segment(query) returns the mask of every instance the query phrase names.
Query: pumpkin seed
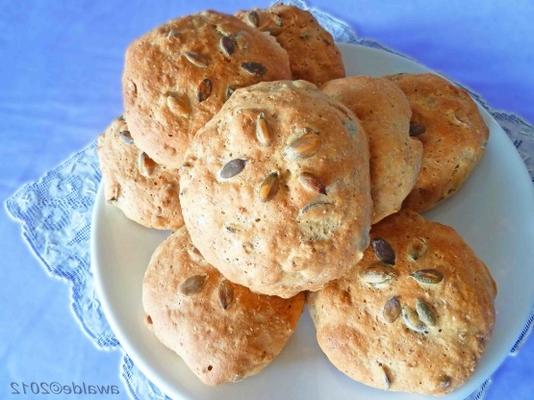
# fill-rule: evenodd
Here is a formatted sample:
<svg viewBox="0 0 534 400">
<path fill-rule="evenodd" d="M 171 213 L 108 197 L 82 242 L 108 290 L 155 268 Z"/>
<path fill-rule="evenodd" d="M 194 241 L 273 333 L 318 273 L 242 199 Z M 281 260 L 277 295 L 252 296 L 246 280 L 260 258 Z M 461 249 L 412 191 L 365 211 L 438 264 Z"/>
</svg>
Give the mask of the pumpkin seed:
<svg viewBox="0 0 534 400">
<path fill-rule="evenodd" d="M 205 79 L 203 80 L 202 80 L 198 87 L 197 95 L 197 99 L 199 103 L 204 101 L 211 95 L 212 89 L 212 83 L 210 79 Z"/>
<path fill-rule="evenodd" d="M 228 36 L 232 34 L 227 28 L 229 28 L 226 26 L 217 25 L 213 27 L 217 33 L 222 36 Z"/>
<path fill-rule="evenodd" d="M 189 100 L 186 96 L 175 93 L 170 93 L 167 95 L 166 102 L 167 106 L 172 113 L 176 115 L 183 116 L 189 115 L 191 111 L 191 106 Z"/>
<path fill-rule="evenodd" d="M 422 124 L 414 121 L 410 121 L 410 128 L 409 130 L 410 136 L 416 137 L 421 135 L 425 133 L 426 131 L 426 127 Z"/>
<path fill-rule="evenodd" d="M 130 145 L 134 143 L 134 141 L 129 131 L 128 130 L 124 130 L 119 132 L 119 135 L 124 144 L 128 144 Z"/>
<path fill-rule="evenodd" d="M 314 175 L 308 172 L 304 172 L 299 175 L 299 181 L 306 189 L 326 195 L 327 194 L 325 185 Z"/>
<path fill-rule="evenodd" d="M 139 154 L 138 161 L 138 167 L 140 174 L 146 177 L 149 177 L 153 172 L 156 166 L 156 164 L 146 153 L 142 152 Z"/>
<path fill-rule="evenodd" d="M 235 90 L 235 88 L 231 86 L 227 86 L 225 93 L 225 99 L 228 100 Z"/>
<path fill-rule="evenodd" d="M 351 136 L 356 136 L 357 132 L 358 132 L 358 128 L 355 122 L 351 119 L 346 119 L 343 123 L 343 124 L 345 128 Z"/>
<path fill-rule="evenodd" d="M 274 14 L 272 15 L 274 23 L 279 27 L 282 27 L 283 25 L 283 21 L 281 17 L 277 14 Z"/>
<path fill-rule="evenodd" d="M 188 295 L 196 294 L 201 291 L 205 284 L 207 276 L 205 275 L 195 275 L 186 279 L 180 286 L 180 290 L 183 294 Z"/>
<path fill-rule="evenodd" d="M 423 284 L 436 284 L 442 281 L 444 275 L 439 271 L 435 269 L 422 269 L 411 273 L 410 276 L 415 279 L 418 283 Z"/>
<path fill-rule="evenodd" d="M 381 285 L 388 283 L 393 279 L 397 277 L 397 272 L 393 268 L 389 267 L 379 264 L 375 264 L 364 269 L 360 271 L 360 277 L 363 282 L 371 286 Z"/>
<path fill-rule="evenodd" d="M 256 76 L 263 76 L 267 71 L 266 67 L 260 63 L 256 62 L 245 62 L 241 64 L 241 68 L 250 74 Z"/>
<path fill-rule="evenodd" d="M 230 307 L 233 301 L 234 297 L 234 292 L 232 284 L 227 280 L 226 279 L 221 282 L 221 283 L 218 290 L 218 295 L 219 301 L 223 309 L 226 310 Z"/>
<path fill-rule="evenodd" d="M 371 244 L 373 250 L 378 259 L 384 263 L 392 265 L 396 264 L 395 263 L 395 253 L 391 245 L 385 239 L 381 238 L 372 239 Z"/>
<path fill-rule="evenodd" d="M 256 120 L 256 137 L 261 146 L 268 146 L 271 142 L 271 133 L 263 112 L 260 112 Z"/>
<path fill-rule="evenodd" d="M 430 305 L 423 300 L 418 298 L 416 301 L 416 309 L 419 319 L 425 324 L 429 326 L 436 326 L 436 314 L 431 305 Z"/>
<path fill-rule="evenodd" d="M 279 188 L 279 176 L 277 172 L 273 172 L 267 176 L 261 184 L 259 190 L 259 196 L 261 201 L 265 202 L 271 199 L 277 192 Z"/>
<path fill-rule="evenodd" d="M 397 296 L 392 296 L 385 304 L 383 310 L 383 317 L 386 322 L 391 323 L 395 321 L 399 316 L 401 312 L 401 305 L 399 300 Z"/>
<path fill-rule="evenodd" d="M 202 256 L 199 250 L 193 246 L 189 246 L 185 249 L 192 263 L 202 264 L 206 263 Z"/>
<path fill-rule="evenodd" d="M 322 201 L 317 201 L 306 204 L 300 211 L 302 215 L 303 214 L 311 211 L 315 209 L 318 209 L 323 208 L 323 212 L 324 210 L 325 212 L 327 207 L 334 206 L 334 203 Z"/>
<path fill-rule="evenodd" d="M 384 375 L 384 389 L 389 390 L 391 386 L 392 379 L 391 378 L 391 374 L 389 368 L 383 365 L 381 365 L 382 370 Z"/>
<path fill-rule="evenodd" d="M 200 54 L 196 52 L 190 51 L 185 51 L 183 54 L 186 59 L 192 64 L 200 68 L 207 68 L 208 64 L 206 57 L 205 57 Z"/>
<path fill-rule="evenodd" d="M 302 158 L 306 158 L 310 157 L 316 153 L 319 149 L 321 142 L 319 135 L 312 133 L 307 133 L 302 136 L 296 139 L 290 143 L 286 150 L 287 155 L 292 159 Z"/>
<path fill-rule="evenodd" d="M 253 11 L 248 12 L 246 18 L 246 22 L 253 27 L 256 27 L 256 29 L 259 25 L 260 20 L 258 12 L 253 10 Z"/>
<path fill-rule="evenodd" d="M 232 38 L 228 36 L 222 36 L 219 43 L 221 51 L 223 52 L 223 54 L 229 57 L 235 52 L 236 46 L 236 41 Z"/>
<path fill-rule="evenodd" d="M 220 177 L 224 179 L 228 179 L 233 177 L 240 173 L 244 168 L 246 164 L 246 160 L 242 159 L 233 159 L 224 165 L 220 172 Z"/>
<path fill-rule="evenodd" d="M 401 311 L 402 319 L 406 327 L 413 331 L 420 333 L 424 333 L 426 329 L 425 325 L 419 318 L 416 312 L 411 308 L 407 306 L 402 306 Z"/>
<path fill-rule="evenodd" d="M 269 13 L 268 18 L 268 20 L 263 22 L 263 24 L 258 28 L 261 30 L 269 33 L 274 36 L 278 36 L 282 31 L 283 21 L 281 17 L 277 14 L 271 13 Z"/>
</svg>

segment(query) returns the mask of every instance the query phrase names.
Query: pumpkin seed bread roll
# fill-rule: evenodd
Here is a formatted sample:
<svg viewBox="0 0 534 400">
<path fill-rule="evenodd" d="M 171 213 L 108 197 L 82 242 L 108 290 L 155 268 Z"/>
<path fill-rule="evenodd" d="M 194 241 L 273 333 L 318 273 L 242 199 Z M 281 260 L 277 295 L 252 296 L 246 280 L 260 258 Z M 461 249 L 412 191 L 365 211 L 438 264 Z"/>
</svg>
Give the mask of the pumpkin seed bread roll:
<svg viewBox="0 0 534 400">
<path fill-rule="evenodd" d="M 250 27 L 235 17 L 211 11 L 175 19 L 155 29 L 133 42 L 126 51 L 123 79 L 124 115 L 137 146 L 145 152 L 155 161 L 170 168 L 178 168 L 183 160 L 183 156 L 193 135 L 213 116 L 236 88 L 250 85 L 258 82 L 292 78 L 287 54 L 272 37 Z"/>
<path fill-rule="evenodd" d="M 184 220 L 193 242 L 209 263 L 215 266 L 229 280 L 247 287 L 258 293 L 290 297 L 304 290 L 317 290 L 330 281 L 343 275 L 361 258 L 369 240 L 370 216 L 372 208 L 369 184 L 369 161 L 366 135 L 350 110 L 324 94 L 312 84 L 304 81 L 262 82 L 250 87 L 237 90 L 223 107 L 193 140 L 180 173 L 180 201 L 183 206 Z"/>
<path fill-rule="evenodd" d="M 373 224 L 401 209 L 402 203 L 414 187 L 420 169 L 422 156 L 422 145 L 420 141 L 411 137 L 409 132 L 411 113 L 410 105 L 406 97 L 396 84 L 386 79 L 361 76 L 352 76 L 345 78 L 337 79 L 326 83 L 323 87 L 324 92 L 347 106 L 359 119 L 368 137 L 370 152 L 371 193 L 373 201 Z"/>
<path fill-rule="evenodd" d="M 410 134 L 423 143 L 423 156 L 421 170 L 414 188 L 403 203 L 403 207 L 419 212 L 427 211 L 457 191 L 467 179 L 484 154 L 489 132 L 480 114 L 476 104 L 465 90 L 434 74 L 398 74 L 388 78 L 396 83 L 408 98 L 412 111 Z"/>
<path fill-rule="evenodd" d="M 255 294 L 248 289 L 230 282 L 204 260 L 189 238 L 186 229 L 182 228 L 165 240 L 155 251 L 151 259 L 143 280 L 143 303 L 148 327 L 163 344 L 178 354 L 203 383 L 213 385 L 229 382 L 236 382 L 257 373 L 270 363 L 282 350 L 295 330 L 304 306 L 304 293 L 289 299 Z"/>
<path fill-rule="evenodd" d="M 183 222 L 179 200 L 179 179 L 177 170 L 168 169 L 157 164 L 136 147 L 124 119 L 121 117 L 114 121 L 98 139 L 97 150 L 103 177 L 105 197 L 107 201 L 120 209 L 127 218 L 149 228 L 174 230 L 182 226 Z"/>
<path fill-rule="evenodd" d="M 354 380 L 379 389 L 437 395 L 447 393 L 459 387 L 472 375 L 491 337 L 495 320 L 494 299 L 496 295 L 496 285 L 487 268 L 458 234 L 450 227 L 429 221 L 412 211 L 401 211 L 374 225 L 371 231 L 371 246 L 366 250 L 363 260 L 344 278 L 329 284 L 324 289 L 309 296 L 309 309 L 315 325 L 318 344 L 334 366 Z"/>
<path fill-rule="evenodd" d="M 274 36 L 278 42 L 288 52 L 293 79 L 300 79 L 309 81 L 315 84 L 320 85 L 330 80 L 346 76 L 341 54 L 334 41 L 332 35 L 321 26 L 311 13 L 294 6 L 281 4 L 265 9 L 259 9 L 247 11 L 241 11 L 235 14 L 249 25 Z"/>
</svg>

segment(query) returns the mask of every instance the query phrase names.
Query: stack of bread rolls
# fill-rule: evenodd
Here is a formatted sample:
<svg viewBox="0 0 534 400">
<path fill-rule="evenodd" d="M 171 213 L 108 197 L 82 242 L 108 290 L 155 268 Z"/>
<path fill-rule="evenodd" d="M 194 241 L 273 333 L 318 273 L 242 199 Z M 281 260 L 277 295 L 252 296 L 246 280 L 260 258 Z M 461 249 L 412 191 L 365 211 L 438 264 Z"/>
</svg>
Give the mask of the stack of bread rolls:
<svg viewBox="0 0 534 400">
<path fill-rule="evenodd" d="M 123 77 L 124 113 L 98 138 L 98 151 L 107 201 L 121 210 L 126 217 L 146 227 L 174 232 L 153 253 L 146 271 L 142 293 L 146 325 L 163 344 L 175 352 L 204 383 L 212 385 L 238 381 L 259 372 L 280 353 L 295 330 L 306 302 L 314 323 L 318 342 L 325 355 L 340 371 L 356 381 L 385 390 L 438 394 L 452 391 L 471 376 L 493 331 L 496 286 L 486 266 L 452 228 L 425 219 L 420 215 L 459 190 L 483 154 L 489 133 L 472 98 L 462 89 L 434 74 L 346 77 L 341 54 L 334 41 L 309 12 L 284 4 L 269 8 L 241 11 L 232 16 L 210 10 L 174 19 L 136 39 L 127 49 Z"/>
</svg>

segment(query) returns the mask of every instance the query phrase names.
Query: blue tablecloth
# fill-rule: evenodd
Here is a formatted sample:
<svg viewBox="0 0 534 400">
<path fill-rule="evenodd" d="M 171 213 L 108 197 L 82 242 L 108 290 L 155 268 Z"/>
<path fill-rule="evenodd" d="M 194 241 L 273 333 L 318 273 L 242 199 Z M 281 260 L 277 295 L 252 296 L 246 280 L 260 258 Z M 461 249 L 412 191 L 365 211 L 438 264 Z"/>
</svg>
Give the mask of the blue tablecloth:
<svg viewBox="0 0 534 400">
<path fill-rule="evenodd" d="M 133 38 L 171 17 L 209 7 L 230 12 L 242 8 L 267 5 L 268 1 L 162 1 L 152 2 L 99 0 L 70 2 L 36 1 L 0 1 L 0 161 L 0 200 L 4 199 L 25 181 L 33 180 L 93 139 L 113 117 L 121 113 L 120 79 L 124 49 Z M 477 91 L 494 107 L 516 112 L 534 122 L 534 75 L 532 71 L 534 60 L 534 3 L 527 1 L 468 2 L 455 0 L 445 2 L 409 1 L 322 1 L 311 3 L 349 22 L 361 35 L 375 39 L 414 58 Z M 11 394 L 11 383 L 56 381 L 65 384 L 104 384 L 117 385 L 122 394 L 112 398 L 127 398 L 118 378 L 118 353 L 98 352 L 83 334 L 70 314 L 66 286 L 47 277 L 20 238 L 19 228 L 2 213 L 0 217 L 0 252 L 2 256 L 0 302 L 0 398 L 25 398 Z M 534 339 L 530 338 L 517 357 L 508 359 L 494 376 L 488 399 L 534 399 Z"/>
</svg>

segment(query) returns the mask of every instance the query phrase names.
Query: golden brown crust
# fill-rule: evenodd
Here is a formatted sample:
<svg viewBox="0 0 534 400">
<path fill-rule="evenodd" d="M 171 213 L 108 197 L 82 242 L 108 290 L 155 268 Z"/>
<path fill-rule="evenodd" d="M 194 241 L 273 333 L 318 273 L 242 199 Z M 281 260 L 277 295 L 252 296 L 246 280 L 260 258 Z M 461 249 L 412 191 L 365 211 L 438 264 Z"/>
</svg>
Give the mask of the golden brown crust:
<svg viewBox="0 0 534 400">
<path fill-rule="evenodd" d="M 174 230 L 182 226 L 183 222 L 178 194 L 179 190 L 178 171 L 165 168 L 154 163 L 147 157 L 143 156 L 141 151 L 134 144 L 126 124 L 122 117 L 113 122 L 98 139 L 98 145 L 97 149 L 104 183 L 105 196 L 107 201 L 121 209 L 126 217 L 140 224 L 150 228 Z"/>
<path fill-rule="evenodd" d="M 330 33 L 323 29 L 311 13 L 294 6 L 286 5 L 276 5 L 269 8 L 260 10 L 240 11 L 235 15 L 248 24 L 273 35 L 281 46 L 288 52 L 293 79 L 302 79 L 320 85 L 330 80 L 346 76 L 341 55 Z"/>
<path fill-rule="evenodd" d="M 410 137 L 409 131 L 411 114 L 410 106 L 406 97 L 397 85 L 384 78 L 375 78 L 363 76 L 353 76 L 330 81 L 323 86 L 323 91 L 349 108 L 359 119 L 368 136 L 370 153 L 371 192 L 373 200 L 373 224 L 401 209 L 402 203 L 414 186 L 420 169 L 423 149 L 419 141 Z"/>
<path fill-rule="evenodd" d="M 137 39 L 127 48 L 123 78 L 125 116 L 137 145 L 158 163 L 173 168 L 179 168 L 191 138 L 219 109 L 226 99 L 228 89 L 247 86 L 256 82 L 291 78 L 287 54 L 273 38 L 248 26 L 235 17 L 211 11 L 175 19 Z"/>
<path fill-rule="evenodd" d="M 366 137 L 354 116 L 348 109 L 322 93 L 312 84 L 304 81 L 263 83 L 237 90 L 221 110 L 197 135 L 193 141 L 181 171 L 181 201 L 184 206 L 184 218 L 193 242 L 208 261 L 215 266 L 229 279 L 259 293 L 289 297 L 303 290 L 318 290 L 327 282 L 344 274 L 361 256 L 368 243 L 371 207 L 369 183 L 368 152 Z"/>
<path fill-rule="evenodd" d="M 408 98 L 412 111 L 412 129 L 423 144 L 423 158 L 421 171 L 413 190 L 405 200 L 403 207 L 420 212 L 428 210 L 457 191 L 468 177 L 483 155 L 488 138 L 489 132 L 474 102 L 465 90 L 434 74 L 400 74 L 388 77 L 398 85 Z"/>
<path fill-rule="evenodd" d="M 143 303 L 149 328 L 163 344 L 177 353 L 202 382 L 211 385 L 237 381 L 257 373 L 272 361 L 281 351 L 294 332 L 304 304 L 304 295 L 300 294 L 290 300 L 256 294 L 244 287 L 230 283 L 214 268 L 207 264 L 191 243 L 186 230 L 182 228 L 164 241 L 154 252 L 144 278 L 143 287 Z"/>
<path fill-rule="evenodd" d="M 495 315 L 493 302 L 496 294 L 495 284 L 486 266 L 452 228 L 430 221 L 411 211 L 402 211 L 385 219 L 373 227 L 371 234 L 373 245 L 366 250 L 363 260 L 344 278 L 329 284 L 324 290 L 309 295 L 310 312 L 315 324 L 320 347 L 337 368 L 353 379 L 377 388 L 431 394 L 442 394 L 453 390 L 462 384 L 473 372 L 484 350 L 493 330 Z M 383 239 L 392 247 L 392 252 L 379 239 Z"/>
</svg>

